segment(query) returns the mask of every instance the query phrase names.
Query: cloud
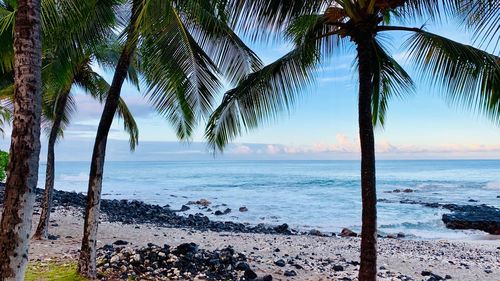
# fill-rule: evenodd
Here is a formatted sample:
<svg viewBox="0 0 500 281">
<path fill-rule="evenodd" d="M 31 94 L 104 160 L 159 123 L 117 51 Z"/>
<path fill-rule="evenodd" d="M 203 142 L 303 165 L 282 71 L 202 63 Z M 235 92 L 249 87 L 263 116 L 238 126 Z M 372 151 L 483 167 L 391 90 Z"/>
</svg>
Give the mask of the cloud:
<svg viewBox="0 0 500 281">
<path fill-rule="evenodd" d="M 271 155 L 280 153 L 281 152 L 281 148 L 279 146 L 275 145 L 267 145 L 266 150 L 265 150 L 267 154 L 271 154 Z"/>
<path fill-rule="evenodd" d="M 77 107 L 77 111 L 74 117 L 80 120 L 99 119 L 102 112 L 104 106 L 96 100 L 88 95 L 82 94 L 76 94 L 75 97 L 75 102 Z M 148 117 L 155 113 L 153 108 L 141 95 L 140 97 L 138 93 L 137 96 L 122 96 L 130 110 L 135 118 Z"/>
<path fill-rule="evenodd" d="M 349 75 L 344 75 L 340 76 L 328 77 L 318 78 L 318 81 L 321 83 L 340 82 L 349 81 L 353 78 Z"/>
<path fill-rule="evenodd" d="M 233 147 L 228 150 L 228 154 L 232 154 L 241 155 L 250 154 L 254 152 L 252 148 L 249 147 L 251 146 L 240 144 L 236 144 L 235 147 Z"/>
<path fill-rule="evenodd" d="M 335 138 L 335 142 L 319 142 L 311 144 L 303 145 L 267 144 L 263 149 L 258 144 L 240 144 L 230 150 L 233 154 L 265 154 L 270 156 L 291 155 L 307 155 L 314 156 L 322 155 L 349 154 L 355 156 L 359 156 L 360 152 L 360 142 L 358 137 L 354 138 L 348 136 L 344 134 L 337 134 Z M 376 153 L 380 155 L 389 155 L 393 156 L 404 155 L 442 155 L 443 157 L 447 155 L 456 155 L 500 153 L 500 145 L 472 144 L 453 144 L 431 145 L 416 145 L 394 144 L 386 140 L 381 140 L 376 142 Z"/>
</svg>

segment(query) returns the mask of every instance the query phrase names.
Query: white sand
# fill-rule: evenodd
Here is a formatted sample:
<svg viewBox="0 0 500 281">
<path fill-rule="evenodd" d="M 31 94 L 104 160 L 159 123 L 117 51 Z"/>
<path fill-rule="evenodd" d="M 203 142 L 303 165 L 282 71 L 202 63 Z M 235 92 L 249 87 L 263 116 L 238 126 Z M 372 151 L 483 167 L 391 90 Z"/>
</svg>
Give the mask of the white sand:
<svg viewBox="0 0 500 281">
<path fill-rule="evenodd" d="M 336 264 L 346 265 L 344 261 L 359 260 L 359 238 L 343 238 L 329 237 L 223 233 L 194 231 L 185 229 L 166 228 L 144 225 L 123 225 L 119 223 L 102 222 L 99 228 L 98 245 L 110 244 L 118 239 L 125 240 L 132 243 L 131 247 L 139 247 L 151 242 L 159 245 L 168 244 L 172 246 L 187 242 L 193 242 L 207 249 L 215 249 L 231 244 L 236 251 L 245 253 L 249 259 L 249 263 L 259 275 L 271 274 L 274 280 L 337 280 L 344 276 L 355 277 L 357 266 L 348 265 L 343 272 L 334 272 L 332 266 Z M 500 237 L 489 236 L 493 240 L 455 241 L 427 241 L 379 239 L 379 266 L 384 266 L 386 270 L 380 270 L 381 280 L 400 280 L 391 278 L 400 274 L 412 276 L 414 280 L 428 280 L 420 274 L 424 270 L 430 271 L 443 277 L 448 274 L 455 280 L 487 281 L 500 280 Z M 32 241 L 30 255 L 30 260 L 65 259 L 77 259 L 82 231 L 82 218 L 79 212 L 73 209 L 65 210 L 59 208 L 51 217 L 59 226 L 50 228 L 50 233 L 61 237 L 56 241 Z M 288 265 L 282 268 L 274 265 L 274 261 L 281 258 L 285 260 L 298 255 L 302 260 L 294 260 L 304 268 L 297 269 Z M 283 277 L 284 269 L 293 269 L 299 274 L 295 277 Z M 39 219 L 35 215 L 34 222 Z M 277 247 L 280 252 L 274 252 Z M 492 270 L 486 274 L 485 270 Z"/>
</svg>

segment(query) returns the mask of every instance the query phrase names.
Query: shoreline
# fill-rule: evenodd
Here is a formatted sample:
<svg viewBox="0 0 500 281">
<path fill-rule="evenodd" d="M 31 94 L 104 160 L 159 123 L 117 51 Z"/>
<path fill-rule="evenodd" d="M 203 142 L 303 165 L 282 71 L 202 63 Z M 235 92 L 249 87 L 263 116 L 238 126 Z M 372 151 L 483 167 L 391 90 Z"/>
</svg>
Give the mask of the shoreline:
<svg viewBox="0 0 500 281">
<path fill-rule="evenodd" d="M 246 254 L 249 264 L 259 276 L 272 275 L 274 280 L 356 280 L 359 256 L 359 237 L 327 237 L 307 235 L 292 235 L 203 231 L 186 228 L 173 228 L 156 226 L 151 224 L 126 224 L 102 221 L 99 227 L 98 247 L 108 247 L 118 240 L 127 241 L 127 245 L 121 247 L 136 249 L 144 247 L 149 243 L 160 245 L 167 244 L 174 247 L 184 243 L 196 243 L 201 248 L 209 250 L 222 249 L 227 246 L 232 246 L 236 252 Z M 429 272 L 444 277 L 449 274 L 454 280 L 494 280 L 494 276 L 500 272 L 500 244 L 499 240 L 485 241 L 423 241 L 381 238 L 379 242 L 379 280 L 429 280 L 422 273 Z M 51 224 L 58 224 L 50 229 L 51 234 L 59 236 L 58 240 L 31 241 L 30 260 L 42 262 L 77 258 L 82 228 L 81 210 L 70 207 L 57 207 L 52 216 Z M 285 271 L 295 271 L 296 276 L 284 276 Z M 285 261 L 285 267 L 277 266 L 276 262 L 281 259 Z M 37 214 L 34 218 L 34 224 L 39 220 Z"/>
<path fill-rule="evenodd" d="M 98 256 L 109 256 L 108 267 L 111 259 L 110 253 L 122 251 L 139 251 L 150 243 L 157 245 L 167 244 L 173 248 L 185 243 L 194 243 L 205 251 L 220 251 L 230 245 L 236 252 L 246 256 L 248 264 L 259 277 L 271 275 L 274 280 L 357 280 L 360 238 L 356 237 L 342 237 L 312 233 L 297 232 L 282 225 L 278 226 L 261 225 L 255 226 L 240 223 L 212 221 L 203 216 L 182 216 L 166 207 L 156 206 L 137 201 L 115 200 L 104 200 L 103 209 L 98 234 Z M 500 273 L 500 237 L 486 234 L 482 237 L 490 237 L 490 240 L 464 240 L 442 239 L 432 240 L 379 238 L 379 280 L 443 280 L 448 275 L 454 280 L 494 280 L 493 276 Z M 55 191 L 55 207 L 51 216 L 49 231 L 53 240 L 31 241 L 30 256 L 31 262 L 46 263 L 52 261 L 77 260 L 82 235 L 84 195 L 70 192 Z M 36 227 L 39 217 L 39 207 L 36 203 L 33 222 Z M 242 272 L 232 269 L 231 273 L 241 276 Z M 199 280 L 189 278 L 185 279 L 176 276 L 177 280 Z M 115 245 L 120 240 L 124 245 Z M 428 279 L 437 276 L 443 279 Z M 118 264 L 114 268 L 120 270 Z M 146 210 L 147 215 L 142 214 Z"/>
</svg>

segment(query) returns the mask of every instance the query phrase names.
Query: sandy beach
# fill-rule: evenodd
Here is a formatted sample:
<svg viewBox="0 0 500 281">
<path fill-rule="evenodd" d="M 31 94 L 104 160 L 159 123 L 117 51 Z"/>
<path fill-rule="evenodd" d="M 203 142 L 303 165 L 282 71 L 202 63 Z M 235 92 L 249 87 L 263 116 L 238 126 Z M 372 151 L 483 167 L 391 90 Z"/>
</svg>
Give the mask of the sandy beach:
<svg viewBox="0 0 500 281">
<path fill-rule="evenodd" d="M 117 240 L 124 240 L 130 243 L 126 247 L 136 248 L 146 246 L 148 242 L 160 245 L 167 244 L 174 246 L 184 243 L 193 242 L 208 250 L 218 249 L 230 245 L 237 251 L 246 254 L 249 263 L 259 275 L 268 274 L 272 275 L 274 280 L 356 280 L 360 238 L 323 237 L 307 235 L 278 235 L 199 231 L 190 229 L 158 227 L 153 225 L 112 223 L 103 221 L 99 226 L 98 247 L 113 243 Z M 439 240 L 425 241 L 379 238 L 379 280 L 429 280 L 429 276 L 422 276 L 429 272 L 456 280 L 495 280 L 500 271 L 500 241 L 497 236 L 485 235 L 482 240 L 459 241 L 449 241 Z M 56 240 L 31 241 L 30 261 L 66 260 L 77 258 L 82 229 L 82 220 L 81 211 L 71 207 L 58 207 L 52 216 L 51 234 L 60 237 Z M 285 270 L 294 270 L 298 275 L 291 277 L 283 276 Z M 282 259 L 287 263 L 284 267 L 276 266 L 275 262 Z M 35 214 L 34 223 L 39 219 Z"/>
</svg>

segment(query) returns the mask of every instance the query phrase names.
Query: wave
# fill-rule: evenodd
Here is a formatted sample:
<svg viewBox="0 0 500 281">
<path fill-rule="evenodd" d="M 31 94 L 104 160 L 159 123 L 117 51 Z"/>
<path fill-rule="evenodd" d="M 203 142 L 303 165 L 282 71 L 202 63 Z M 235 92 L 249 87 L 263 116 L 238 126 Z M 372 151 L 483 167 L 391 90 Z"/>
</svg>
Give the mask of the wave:
<svg viewBox="0 0 500 281">
<path fill-rule="evenodd" d="M 485 186 L 486 189 L 499 190 L 500 190 L 500 181 L 489 181 L 491 182 L 487 182 Z"/>
<path fill-rule="evenodd" d="M 89 176 L 86 173 L 82 172 L 77 175 L 71 174 L 61 174 L 60 176 L 60 180 L 65 181 L 87 181 Z"/>
</svg>

